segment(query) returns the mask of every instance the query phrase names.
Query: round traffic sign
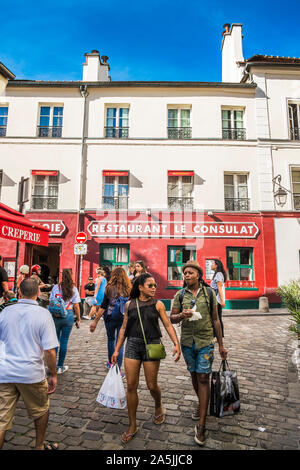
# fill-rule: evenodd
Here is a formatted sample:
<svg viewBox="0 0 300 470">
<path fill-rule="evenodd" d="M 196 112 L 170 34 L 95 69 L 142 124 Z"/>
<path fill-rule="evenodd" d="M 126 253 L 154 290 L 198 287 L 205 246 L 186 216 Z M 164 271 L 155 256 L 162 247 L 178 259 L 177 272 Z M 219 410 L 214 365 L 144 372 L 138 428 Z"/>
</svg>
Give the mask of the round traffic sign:
<svg viewBox="0 0 300 470">
<path fill-rule="evenodd" d="M 81 244 L 85 243 L 87 239 L 87 235 L 83 232 L 78 232 L 75 237 L 76 243 Z"/>
</svg>

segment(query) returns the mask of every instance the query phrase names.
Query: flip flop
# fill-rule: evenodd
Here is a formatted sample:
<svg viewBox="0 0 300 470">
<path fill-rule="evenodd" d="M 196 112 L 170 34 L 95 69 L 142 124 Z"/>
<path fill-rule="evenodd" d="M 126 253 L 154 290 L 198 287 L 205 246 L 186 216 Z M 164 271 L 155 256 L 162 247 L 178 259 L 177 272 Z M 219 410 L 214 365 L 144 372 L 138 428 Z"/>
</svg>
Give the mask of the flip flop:
<svg viewBox="0 0 300 470">
<path fill-rule="evenodd" d="M 124 432 L 121 437 L 121 442 L 124 444 L 126 444 L 130 442 L 136 434 L 138 432 L 139 428 L 137 427 L 136 431 L 134 433 Z"/>
<path fill-rule="evenodd" d="M 166 414 L 166 409 L 163 408 L 163 412 L 160 415 L 154 416 L 153 423 L 157 425 L 160 425 L 164 423 L 165 422 Z M 158 422 L 156 421 L 159 420 Z"/>
<path fill-rule="evenodd" d="M 58 444 L 56 443 L 47 443 L 49 444 L 44 443 L 44 450 L 58 450 Z"/>
</svg>

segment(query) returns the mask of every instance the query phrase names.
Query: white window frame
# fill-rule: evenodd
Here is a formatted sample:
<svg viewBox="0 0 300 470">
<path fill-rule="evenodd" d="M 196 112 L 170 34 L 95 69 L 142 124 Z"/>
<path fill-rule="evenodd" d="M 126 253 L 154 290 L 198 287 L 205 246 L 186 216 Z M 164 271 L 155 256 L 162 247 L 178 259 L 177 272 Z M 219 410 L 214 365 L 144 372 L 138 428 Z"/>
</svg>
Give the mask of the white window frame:
<svg viewBox="0 0 300 470">
<path fill-rule="evenodd" d="M 104 127 L 104 136 L 107 138 L 116 138 L 114 137 L 106 137 L 106 130 L 109 129 L 127 129 L 128 134 L 127 134 L 126 138 L 130 137 L 129 136 L 130 122 L 130 105 L 126 103 L 123 104 L 107 103 L 105 105 Z M 114 126 L 107 126 L 107 119 L 111 119 L 107 117 L 107 113 L 108 109 L 116 109 L 116 125 Z M 128 109 L 128 124 L 129 125 L 120 127 L 120 109 Z M 125 136 L 119 136 L 119 138 L 125 138 Z M 122 120 L 125 117 L 121 117 Z"/>
<path fill-rule="evenodd" d="M 0 108 L 7 108 L 7 115 L 6 117 L 7 121 L 5 129 L 5 135 L 3 136 L 2 137 L 0 133 L 0 138 L 3 137 L 5 137 L 7 134 L 8 121 L 9 111 L 9 107 L 8 103 L 0 103 Z"/>
<path fill-rule="evenodd" d="M 62 103 L 39 103 L 38 120 L 38 127 L 37 125 L 38 131 L 38 137 L 39 135 L 39 131 L 40 127 L 45 128 L 47 127 L 53 129 L 54 109 L 55 107 L 63 108 L 63 113 L 61 117 L 62 119 L 62 126 L 57 126 L 60 127 L 63 133 L 64 113 L 64 104 Z M 43 107 L 48 107 L 50 108 L 49 121 L 49 125 L 47 126 L 41 126 L 40 121 L 41 123 L 41 108 Z M 51 136 L 47 136 L 52 139 L 52 133 Z"/>
<path fill-rule="evenodd" d="M 173 196 L 169 195 L 169 191 L 167 191 L 168 193 L 168 198 L 171 197 L 176 197 L 181 198 L 185 196 L 182 196 L 182 189 L 183 185 L 182 180 L 184 176 L 170 176 L 173 178 L 177 178 L 179 183 L 178 186 L 178 196 Z M 192 180 L 191 185 L 192 183 L 192 195 L 186 197 L 194 198 L 194 176 L 190 175 L 188 176 L 190 176 Z M 168 175 L 168 186 L 167 190 L 169 190 L 169 179 L 170 175 Z"/>
<path fill-rule="evenodd" d="M 127 198 L 127 205 L 128 207 L 129 195 L 130 186 L 129 183 L 129 173 L 128 171 L 128 175 L 124 175 L 114 176 L 103 175 L 103 184 L 102 189 L 103 199 L 103 206 L 104 204 L 104 198 L 107 197 L 107 198 L 112 197 L 115 199 L 118 198 L 118 199 Z M 127 176 L 128 180 L 128 192 L 127 196 L 119 196 L 118 187 L 119 189 L 119 178 L 126 176 Z M 105 193 L 105 177 L 114 178 L 114 192 L 113 196 L 106 196 Z"/>
<path fill-rule="evenodd" d="M 290 100 L 290 98 L 287 102 L 287 109 L 288 127 L 288 136 L 289 140 L 300 140 L 300 139 L 291 139 L 291 135 L 290 118 L 290 112 L 289 112 L 291 104 L 292 105 L 296 105 L 297 107 L 297 114 L 298 126 L 295 128 L 300 129 L 300 101 L 296 100 Z M 295 129 L 294 123 L 293 121 L 293 127 L 291 128 Z M 299 132 L 300 134 L 300 131 Z"/>
<path fill-rule="evenodd" d="M 298 211 L 300 211 L 300 208 L 298 209 L 295 208 L 294 199 L 294 194 L 298 194 L 299 193 L 294 193 L 293 190 L 293 181 L 292 174 L 293 170 L 300 171 L 300 166 L 298 165 L 290 165 L 290 178 L 291 196 L 291 202 L 293 210 Z M 300 184 L 300 181 L 299 182 Z M 300 192 L 299 194 L 300 195 Z"/>
<path fill-rule="evenodd" d="M 50 187 L 49 180 L 51 175 L 32 175 L 32 182 L 31 203 L 31 210 L 42 211 L 57 210 L 58 208 L 59 187 L 59 173 L 58 171 L 57 178 L 57 188 L 58 188 L 57 192 L 57 196 L 50 196 L 48 193 L 49 185 Z M 49 199 L 55 197 L 57 202 L 56 207 L 55 209 L 49 209 L 45 208 L 37 209 L 33 208 L 33 197 L 38 197 L 38 196 L 42 197 L 43 201 L 45 201 L 45 197 L 46 195 Z M 36 195 L 34 194 L 36 185 L 36 180 L 37 176 L 43 176 L 44 180 L 44 183 L 43 190 L 44 188 L 43 195 Z"/>
<path fill-rule="evenodd" d="M 167 111 L 168 129 L 169 127 L 169 110 L 174 110 L 178 111 L 177 118 L 177 126 L 174 128 L 181 128 L 181 112 L 184 111 L 188 111 L 190 112 L 189 119 L 189 126 L 186 126 L 191 128 L 191 107 L 183 106 L 182 107 L 176 106 L 168 105 Z"/>
<path fill-rule="evenodd" d="M 231 124 L 231 128 L 228 128 L 228 130 L 238 130 L 239 128 L 234 127 L 235 122 L 234 117 L 234 111 L 241 111 L 243 114 L 243 127 L 245 134 L 245 140 L 246 138 L 246 132 L 247 128 L 246 121 L 246 107 L 232 106 L 221 106 L 221 123 L 222 139 L 223 137 L 223 130 L 226 130 L 226 128 L 223 128 L 223 117 L 222 112 L 225 111 L 229 111 L 231 112 L 230 119 Z M 229 139 L 232 140 L 237 140 L 235 139 Z"/>
<path fill-rule="evenodd" d="M 233 176 L 233 193 L 234 191 L 233 199 L 248 199 L 249 207 L 250 205 L 251 197 L 250 199 L 249 176 L 250 176 L 248 172 L 231 172 L 228 171 L 224 172 L 224 206 L 226 197 L 225 188 L 227 186 L 232 186 L 225 183 L 225 176 Z M 238 186 L 239 188 L 238 181 L 238 176 L 246 176 L 247 182 L 246 180 L 247 186 L 247 198 L 243 198 L 239 197 L 238 192 Z M 250 206 L 249 209 L 250 211 Z"/>
</svg>

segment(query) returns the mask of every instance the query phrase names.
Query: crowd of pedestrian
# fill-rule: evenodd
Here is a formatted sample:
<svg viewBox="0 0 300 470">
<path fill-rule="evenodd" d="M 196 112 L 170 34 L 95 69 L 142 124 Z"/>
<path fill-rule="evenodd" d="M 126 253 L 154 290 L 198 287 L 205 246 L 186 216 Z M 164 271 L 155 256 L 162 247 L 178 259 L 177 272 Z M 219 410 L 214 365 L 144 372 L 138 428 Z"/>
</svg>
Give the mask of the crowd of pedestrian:
<svg viewBox="0 0 300 470">
<path fill-rule="evenodd" d="M 167 412 L 163 405 L 162 392 L 158 382 L 159 366 L 163 355 L 150 356 L 150 350 L 162 344 L 159 319 L 174 345 L 173 354 L 176 363 L 183 354 L 199 405 L 191 414 L 191 419 L 197 421 L 194 438 L 197 444 L 204 445 L 207 435 L 205 425 L 210 393 L 209 379 L 214 358 L 214 348 L 217 341 L 221 358 L 226 360 L 227 352 L 223 344 L 224 330 L 222 319 L 222 309 L 225 305 L 225 294 L 224 285 L 226 274 L 222 263 L 216 259 L 211 266 L 214 274 L 210 287 L 203 279 L 203 270 L 196 261 L 189 261 L 182 267 L 184 286 L 175 295 L 170 316 L 166 313 L 165 305 L 155 297 L 157 285 L 154 276 L 148 272 L 146 264 L 140 259 L 129 266 L 129 275 L 121 266 L 111 270 L 105 266 L 96 268 L 96 279 L 90 276 L 84 288 L 86 296 L 83 307 L 83 318 L 91 320 L 89 332 L 94 333 L 99 322 L 103 317 L 107 335 L 107 361 L 105 365 L 108 370 L 117 364 L 127 385 L 127 400 L 129 427 L 120 437 L 123 445 L 132 440 L 138 431 L 136 416 L 138 404 L 138 388 L 141 365 L 143 366 L 147 386 L 154 401 L 153 423 L 158 426 L 164 423 Z M 65 364 L 68 342 L 74 323 L 80 329 L 80 308 L 81 300 L 70 269 L 63 269 L 61 281 L 50 288 L 40 279 L 40 266 L 36 265 L 31 268 L 31 274 L 28 266 L 21 266 L 15 293 L 8 290 L 8 279 L 2 266 L 3 260 L 0 255 L 0 294 L 3 298 L 0 310 L 0 449 L 3 444 L 6 430 L 10 429 L 17 402 L 21 395 L 29 414 L 35 422 L 36 434 L 36 449 L 57 450 L 57 444 L 45 444 L 44 439 L 49 413 L 49 395 L 55 391 L 57 384 L 57 375 L 66 372 L 69 368 Z M 48 297 L 49 310 L 41 307 L 46 298 L 41 298 L 41 288 L 50 293 Z M 181 324 L 180 340 L 172 324 Z M 48 368 L 48 376 L 46 380 L 43 357 Z M 125 355 L 123 350 L 126 339 Z"/>
</svg>

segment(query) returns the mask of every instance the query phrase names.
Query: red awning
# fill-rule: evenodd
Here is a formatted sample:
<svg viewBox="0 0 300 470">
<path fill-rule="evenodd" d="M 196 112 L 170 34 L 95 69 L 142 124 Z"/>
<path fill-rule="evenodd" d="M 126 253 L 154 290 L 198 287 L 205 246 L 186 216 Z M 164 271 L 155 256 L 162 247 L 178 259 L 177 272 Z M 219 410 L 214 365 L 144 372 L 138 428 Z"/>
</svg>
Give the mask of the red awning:
<svg viewBox="0 0 300 470">
<path fill-rule="evenodd" d="M 0 237 L 7 239 L 45 246 L 48 246 L 49 238 L 49 229 L 41 226 L 31 221 L 25 217 L 25 215 L 1 203 L 0 204 Z"/>
<path fill-rule="evenodd" d="M 192 176 L 194 175 L 194 171 L 178 171 L 168 170 L 168 176 Z"/>
</svg>

